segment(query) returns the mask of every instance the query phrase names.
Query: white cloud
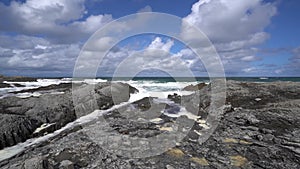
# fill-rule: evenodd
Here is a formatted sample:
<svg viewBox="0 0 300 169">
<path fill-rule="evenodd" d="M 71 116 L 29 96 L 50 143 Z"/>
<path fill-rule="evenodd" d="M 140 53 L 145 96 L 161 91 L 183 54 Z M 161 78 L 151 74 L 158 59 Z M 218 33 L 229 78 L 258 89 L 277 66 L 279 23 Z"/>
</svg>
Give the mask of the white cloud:
<svg viewBox="0 0 300 169">
<path fill-rule="evenodd" d="M 19 3 L 14 1 L 11 3 L 11 7 L 12 11 L 16 13 L 22 18 L 27 21 L 29 21 L 28 26 L 31 24 L 51 24 L 55 22 L 59 23 L 63 23 L 67 22 L 81 18 L 84 11 L 85 10 L 83 5 L 84 1 L 85 0 L 75 0 L 71 1 L 67 0 L 28 0 L 24 3 Z M 39 25 L 34 25 L 37 26 Z"/>
<path fill-rule="evenodd" d="M 156 37 L 151 43 L 148 47 L 148 49 L 159 49 L 163 50 L 167 52 L 169 52 L 171 48 L 174 44 L 174 42 L 170 40 L 167 41 L 167 43 L 163 43 L 161 38 L 160 37 Z"/>
<path fill-rule="evenodd" d="M 84 3 L 84 0 L 50 0 L 52 1 L 44 0 L 28 0 L 24 3 L 13 1 L 11 2 L 10 6 L 6 6 L 0 2 L 0 20 L 9 20 L 6 22 L 0 22 L 0 31 L 4 31 L 15 32 L 22 34 L 29 35 L 42 35 L 54 42 L 65 43 L 72 43 L 77 42 L 82 40 L 86 40 L 92 33 L 98 29 L 103 25 L 108 22 L 112 20 L 111 15 L 99 15 L 95 16 L 91 15 L 85 19 L 84 15 L 86 14 Z"/>
<path fill-rule="evenodd" d="M 89 36 L 106 23 L 112 20 L 112 15 L 93 15 L 87 16 L 87 12 L 85 8 L 85 0 L 35 0 L 28 0 L 22 3 L 13 1 L 7 6 L 0 2 L 0 32 L 4 32 L 0 37 L 0 63 L 1 71 L 7 74 L 62 75 L 71 75 L 75 61 L 80 51 L 81 45 Z M 10 36 L 11 31 L 16 36 Z"/>
<path fill-rule="evenodd" d="M 187 70 L 191 70 L 191 64 L 198 59 L 194 58 L 189 60 L 183 58 L 184 53 L 190 53 L 187 49 L 179 52 L 175 54 L 171 53 L 171 49 L 174 45 L 174 41 L 169 39 L 170 40 L 164 40 L 160 37 L 155 37 L 153 41 L 144 49 L 140 51 L 134 50 L 130 50 L 126 48 L 118 48 L 118 50 L 113 50 L 109 52 L 100 65 L 98 72 L 101 74 L 102 73 L 111 75 L 117 70 L 119 76 L 126 76 L 134 74 L 134 72 L 144 70 L 152 70 L 144 73 L 149 74 L 153 73 L 153 69 L 165 71 L 174 74 L 172 75 L 182 76 L 187 75 Z"/>
<path fill-rule="evenodd" d="M 249 68 L 245 68 L 241 71 L 248 73 L 250 73 L 256 70 L 256 68 L 255 67 L 251 67 Z"/>
<path fill-rule="evenodd" d="M 89 34 L 93 33 L 98 29 L 102 27 L 104 23 L 107 23 L 112 20 L 112 19 L 111 15 L 96 15 L 98 16 L 91 15 L 84 21 L 77 21 L 72 24 L 73 27 L 77 28 L 82 31 Z"/>
<path fill-rule="evenodd" d="M 259 32 L 262 32 L 267 25 L 269 25 L 271 17 L 276 14 L 276 8 L 273 4 L 269 3 L 264 3 L 263 0 L 245 0 L 241 1 L 223 0 L 201 0 L 194 4 L 192 8 L 192 13 L 183 19 L 187 21 L 187 22 L 196 26 L 202 30 L 213 42 L 221 42 L 236 41 L 248 39 L 252 35 Z"/>
<path fill-rule="evenodd" d="M 222 60 L 226 72 L 232 74 L 239 73 L 243 71 L 247 73 L 253 72 L 255 69 L 251 67 L 250 62 L 261 60 L 256 54 L 258 50 L 257 46 L 263 43 L 270 36 L 263 30 L 271 23 L 271 19 L 277 12 L 275 4 L 266 2 L 262 0 L 245 0 L 241 1 L 223 0 L 200 0 L 193 5 L 191 14 L 184 18 L 183 21 L 181 36 L 192 42 L 193 45 L 201 42 L 201 38 L 196 36 L 194 31 L 186 22 L 200 29 L 211 41 L 217 50 Z"/>
<path fill-rule="evenodd" d="M 148 5 L 143 8 L 139 10 L 138 9 L 138 13 L 147 12 L 152 12 L 152 7 Z"/>
<path fill-rule="evenodd" d="M 52 44 L 48 41 L 42 38 L 33 37 L 25 36 L 16 36 L 12 37 L 8 36 L 1 36 L 0 39 L 8 39 L 10 40 L 5 42 L 1 41 L 0 44 L 0 71 L 4 71 L 5 73 L 26 74 L 31 74 L 40 76 L 43 75 L 52 75 L 57 74 L 66 75 L 70 75 L 72 72 L 76 57 L 78 56 L 81 46 L 78 44 Z M 14 44 L 13 47 L 9 45 Z"/>
<path fill-rule="evenodd" d="M 10 6 L 6 6 L 0 2 L 0 20 L 5 21 L 0 23 L 0 31 L 5 32 L 17 32 L 19 35 L 12 38 L 11 36 L 0 36 L 0 65 L 2 69 L 32 69 L 48 71 L 54 70 L 60 72 L 70 72 L 80 49 L 79 41 L 84 41 L 95 31 L 106 23 L 112 20 L 112 15 L 94 15 L 86 16 L 88 13 L 84 6 L 84 0 L 55 0 L 51 1 L 45 0 L 28 0 L 24 3 L 20 3 L 13 1 Z M 224 65 L 226 72 L 232 74 L 244 72 L 249 73 L 259 72 L 259 68 L 253 67 L 251 63 L 262 59 L 255 54 L 259 51 L 257 46 L 265 42 L 270 36 L 264 30 L 270 23 L 271 19 L 276 13 L 276 6 L 271 3 L 267 3 L 262 0 L 245 0 L 241 1 L 225 0 L 201 0 L 193 5 L 191 13 L 183 19 L 203 31 L 212 41 L 220 55 Z M 126 68 L 131 69 L 138 68 L 160 67 L 166 70 L 176 70 L 179 74 L 181 70 L 187 68 L 197 72 L 205 72 L 205 68 L 198 57 L 190 49 L 183 49 L 177 53 L 171 55 L 170 51 L 174 44 L 172 40 L 164 41 L 161 37 L 157 37 L 141 52 L 123 48 L 116 50 L 112 50 L 103 60 L 101 71 L 106 74 L 112 73 L 119 63 L 128 56 L 135 55 Z M 88 60 L 80 68 L 92 68 L 97 61 L 97 56 L 101 50 L 118 41 L 110 36 L 108 32 L 108 36 L 100 39 L 95 39 L 94 46 L 90 46 L 85 55 Z M 114 22 L 115 29 L 111 31 L 126 31 L 132 28 L 143 30 L 150 26 L 156 27 L 144 17 L 137 16 L 128 20 L 127 22 Z M 181 34 L 184 39 L 196 42 L 194 46 L 199 46 L 203 52 L 210 51 L 210 47 L 202 41 L 204 37 L 196 36 L 194 30 L 183 24 Z M 299 57 L 294 51 L 294 56 L 291 60 L 290 67 L 294 67 L 295 70 L 299 70 Z M 147 12 L 152 11 L 151 6 L 147 6 L 138 12 Z M 215 63 L 213 59 L 210 65 L 205 66 L 214 66 Z M 282 67 L 281 72 L 285 72 Z M 34 37 L 40 35 L 42 37 Z"/>
</svg>

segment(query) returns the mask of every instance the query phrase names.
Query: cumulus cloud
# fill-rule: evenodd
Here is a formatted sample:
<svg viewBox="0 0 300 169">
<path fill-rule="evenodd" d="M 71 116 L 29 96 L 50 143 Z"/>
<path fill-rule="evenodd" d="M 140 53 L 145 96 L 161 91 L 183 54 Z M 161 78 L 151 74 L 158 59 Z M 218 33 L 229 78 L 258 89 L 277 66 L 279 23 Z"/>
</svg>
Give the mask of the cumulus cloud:
<svg viewBox="0 0 300 169">
<path fill-rule="evenodd" d="M 138 9 L 138 13 L 147 12 L 152 12 L 152 7 L 148 5 L 143 8 L 139 10 Z"/>
<path fill-rule="evenodd" d="M 89 15 L 84 6 L 84 0 L 51 0 L 28 0 L 23 3 L 12 1 L 9 6 L 0 3 L 0 71 L 11 72 L 17 71 L 28 72 L 36 70 L 36 72 L 43 71 L 49 73 L 71 73 L 82 44 L 91 34 L 105 24 L 112 20 L 112 15 Z M 262 70 L 264 66 L 253 66 L 253 62 L 263 59 L 257 55 L 260 44 L 264 43 L 271 36 L 263 30 L 270 24 L 272 16 L 277 13 L 275 4 L 261 0 L 245 0 L 241 1 L 223 0 L 200 0 L 192 6 L 190 14 L 182 20 L 195 26 L 204 32 L 213 43 L 221 58 L 226 72 L 231 75 L 243 73 L 248 74 L 273 70 L 273 72 L 282 73 L 289 67 L 299 72 L 299 51 L 295 49 L 289 65 L 281 68 L 275 67 L 268 69 Z M 122 61 L 127 58 L 127 70 L 138 68 L 144 69 L 151 68 L 161 68 L 165 70 L 180 73 L 187 68 L 200 75 L 205 74 L 206 70 L 205 66 L 214 66 L 216 61 L 206 55 L 213 49 L 204 41 L 205 37 L 195 36 L 195 31 L 183 23 L 180 36 L 189 41 L 203 53 L 201 57 L 211 63 L 204 66 L 200 58 L 193 53 L 189 48 L 184 48 L 173 55 L 170 51 L 175 44 L 173 40 L 165 40 L 158 36 L 142 51 L 115 47 L 105 57 L 100 66 L 99 73 L 103 75 L 111 75 Z M 87 61 L 77 67 L 88 72 L 88 68 L 94 68 L 98 64 L 97 56 L 104 54 L 103 49 L 117 42 L 118 38 L 109 36 L 109 31 L 106 36 L 95 40 L 83 54 Z M 127 22 L 114 22 L 115 29 L 110 31 L 126 31 L 132 28 L 146 30 L 150 26 L 156 27 L 143 17 L 136 16 Z M 151 6 L 146 6 L 137 12 L 152 12 Z M 6 33 L 14 33 L 18 36 L 10 36 Z"/>
<path fill-rule="evenodd" d="M 82 45 L 90 36 L 94 32 L 106 23 L 112 20 L 112 15 L 89 15 L 84 6 L 85 0 L 34 0 L 28 0 L 24 2 L 13 1 L 7 5 L 0 2 L 0 67 L 0 71 L 6 74 L 14 74 L 33 75 L 38 76 L 42 75 L 51 76 L 55 75 L 70 76 L 72 72 L 76 59 L 80 51 Z"/>
<path fill-rule="evenodd" d="M 191 41 L 195 41 L 195 38 L 193 30 L 188 24 L 183 24 L 186 22 L 198 28 L 211 40 L 218 52 L 222 60 L 225 67 L 225 71 L 230 74 L 237 73 L 242 71 L 247 72 L 253 72 L 254 68 L 250 64 L 251 62 L 261 60 L 256 54 L 258 50 L 257 46 L 263 43 L 270 35 L 263 31 L 270 23 L 272 18 L 277 12 L 276 5 L 262 0 L 245 0 L 241 1 L 223 0 L 200 0 L 192 6 L 192 13 L 183 19 L 183 22 L 181 36 Z"/>
<path fill-rule="evenodd" d="M 71 75 L 75 61 L 76 57 L 80 50 L 81 46 L 78 44 L 52 44 L 48 41 L 42 38 L 26 36 L 25 35 L 12 37 L 8 36 L 1 36 L 0 39 L 9 39 L 9 41 L 1 41 L 0 46 L 0 71 L 9 74 L 19 74 L 24 75 L 28 74 L 37 76 L 41 76 L 48 75 L 46 76 L 65 75 Z M 9 44 L 14 44 L 12 46 Z"/>
<path fill-rule="evenodd" d="M 115 75 L 120 76 L 125 76 L 134 75 L 144 70 L 143 75 L 153 75 L 154 69 L 163 71 L 177 76 L 181 76 L 192 75 L 186 70 L 192 70 L 192 63 L 198 60 L 193 53 L 193 52 L 187 49 L 183 49 L 177 53 L 172 53 L 171 49 L 174 45 L 174 41 L 169 39 L 164 41 L 161 37 L 155 37 L 150 43 L 147 47 L 142 50 L 133 50 L 126 48 L 118 48 L 118 50 L 111 50 L 106 56 L 100 65 L 98 71 L 99 75 L 107 74 L 112 75 L 116 73 Z M 191 55 L 189 59 L 184 58 L 188 52 Z"/>
<path fill-rule="evenodd" d="M 9 6 L 0 3 L 0 20 L 5 22 L 0 22 L 0 31 L 7 32 L 14 32 L 26 35 L 41 35 L 46 37 L 50 39 L 51 41 L 59 43 L 71 43 L 77 42 L 81 40 L 85 40 L 92 33 L 98 29 L 103 25 L 112 19 L 111 15 L 101 15 L 84 17 L 85 13 L 84 0 L 76 0 L 72 1 L 66 0 L 28 0 L 24 3 L 17 2 L 13 0 Z"/>
<path fill-rule="evenodd" d="M 222 0 L 201 0 L 194 4 L 192 8 L 192 13 L 184 18 L 187 22 L 196 26 L 202 30 L 213 42 L 219 42 L 238 41 L 247 39 L 251 36 L 257 33 L 262 32 L 267 25 L 269 25 L 271 17 L 276 14 L 276 7 L 271 3 L 266 3 L 262 0 L 246 0 L 242 1 Z"/>
</svg>

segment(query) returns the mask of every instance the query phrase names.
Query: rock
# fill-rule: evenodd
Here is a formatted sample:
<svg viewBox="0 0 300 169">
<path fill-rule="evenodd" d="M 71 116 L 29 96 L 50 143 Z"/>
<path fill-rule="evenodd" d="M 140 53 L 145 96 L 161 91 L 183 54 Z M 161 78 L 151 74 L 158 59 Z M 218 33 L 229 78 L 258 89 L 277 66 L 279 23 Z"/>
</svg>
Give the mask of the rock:
<svg viewBox="0 0 300 169">
<path fill-rule="evenodd" d="M 72 85 L 69 83 L 68 84 L 52 85 L 45 87 L 41 87 L 33 91 L 49 90 L 60 91 L 65 91 L 65 93 L 58 95 L 54 95 L 49 93 L 43 94 L 38 97 L 31 97 L 23 99 L 15 97 L 8 97 L 4 99 L 0 99 L 0 121 L 4 124 L 0 126 L 0 149 L 5 147 L 14 145 L 34 136 L 42 136 L 45 132 L 50 133 L 64 126 L 68 123 L 73 121 L 82 115 L 85 115 L 92 112 L 100 107 L 105 105 L 105 109 L 122 102 L 129 101 L 130 93 L 137 92 L 136 89 L 127 84 L 121 83 L 101 83 L 94 85 L 78 84 L 74 89 L 74 93 L 72 94 L 71 89 Z M 52 125 L 45 128 L 41 131 L 33 133 L 40 125 L 45 123 L 52 124 Z M 128 93 L 124 93 L 124 91 L 128 91 Z M 114 99 L 114 94 L 117 99 Z M 93 91 L 95 93 L 88 93 Z"/>
<path fill-rule="evenodd" d="M 38 123 L 34 120 L 28 117 L 20 115 L 8 114 L 2 114 L 0 117 L 0 147 L 1 149 L 5 147 L 14 145 L 20 142 L 22 142 L 29 138 L 30 138 L 31 133 L 36 129 Z"/>
<path fill-rule="evenodd" d="M 165 112 L 171 114 L 177 114 L 180 110 L 181 108 L 177 105 L 175 104 L 169 107 L 170 108 L 165 109 Z"/>
<path fill-rule="evenodd" d="M 192 156 L 191 161 L 195 162 L 200 165 L 203 166 L 208 166 L 209 165 L 208 161 L 204 158 L 193 157 Z"/>
<path fill-rule="evenodd" d="M 42 136 L 48 133 L 50 133 L 54 131 L 55 131 L 55 123 L 47 124 L 49 123 L 45 123 L 43 124 L 33 132 L 32 136 L 33 134 L 33 138 L 34 137 Z"/>
<path fill-rule="evenodd" d="M 58 92 L 70 90 L 72 87 L 72 83 L 61 83 L 59 84 L 54 84 L 47 86 L 43 86 L 38 88 L 32 89 L 22 90 L 20 91 L 10 92 L 15 94 L 22 93 L 27 93 L 40 92 L 53 91 Z M 17 84 L 13 84 L 18 86 L 20 85 Z"/>
<path fill-rule="evenodd" d="M 37 156 L 39 157 L 35 157 L 30 159 L 25 160 L 24 164 L 23 165 L 24 169 L 49 169 L 48 167 L 48 163 L 43 157 Z"/>
<path fill-rule="evenodd" d="M 231 161 L 232 165 L 236 167 L 240 167 L 244 166 L 247 162 L 248 160 L 246 158 L 239 155 L 235 156 L 230 156 Z"/>
<path fill-rule="evenodd" d="M 114 83 L 106 82 L 104 83 L 100 83 L 93 85 L 83 85 L 75 89 L 72 94 L 73 99 L 77 116 L 80 117 L 90 113 L 97 109 L 107 109 L 111 107 L 116 104 L 118 104 L 122 102 L 128 101 L 130 97 L 130 94 L 137 92 L 138 90 L 125 83 Z"/>
<path fill-rule="evenodd" d="M 1 83 L 0 81 L 0 88 L 7 88 L 11 87 L 11 85 L 6 83 Z"/>
<path fill-rule="evenodd" d="M 25 85 L 19 84 L 18 83 L 14 83 L 13 86 L 16 87 L 25 87 Z"/>
<path fill-rule="evenodd" d="M 30 82 L 37 81 L 37 78 L 30 77 L 16 76 L 2 76 L 4 75 L 0 76 L 0 82 L 6 81 L 13 82 Z"/>
<path fill-rule="evenodd" d="M 199 136 L 199 134 L 194 131 L 190 131 L 188 135 L 188 137 L 192 140 L 198 140 Z"/>
<path fill-rule="evenodd" d="M 176 169 L 174 167 L 170 165 L 166 165 L 166 169 Z"/>
<path fill-rule="evenodd" d="M 133 105 L 137 108 L 142 109 L 140 110 L 145 111 L 147 110 L 151 107 L 151 103 L 153 103 L 153 98 L 151 97 L 146 97 L 142 99 L 134 102 Z"/>
<path fill-rule="evenodd" d="M 264 140 L 263 139 L 263 136 L 261 135 L 257 135 L 257 139 L 260 141 Z"/>
<path fill-rule="evenodd" d="M 0 163 L 0 167 L 4 169 L 11 168 L 22 168 L 24 161 L 37 157 L 42 157 L 49 168 L 58 168 L 64 163 L 69 164 L 75 168 L 85 168 L 89 169 L 100 168 L 150 168 L 180 168 L 185 169 L 194 168 L 300 168 L 300 127 L 300 102 L 299 83 L 285 82 L 279 82 L 260 84 L 244 82 L 227 81 L 227 97 L 225 106 L 226 113 L 222 114 L 214 131 L 207 140 L 201 144 L 196 140 L 191 140 L 190 136 L 195 137 L 207 136 L 203 127 L 213 127 L 213 123 L 207 119 L 208 111 L 210 107 L 210 86 L 206 86 L 188 96 L 178 97 L 170 94 L 170 99 L 177 98 L 178 102 L 176 106 L 182 105 L 185 109 L 199 118 L 189 119 L 185 116 L 180 117 L 186 123 L 193 124 L 192 128 L 188 130 L 191 134 L 186 136 L 181 140 L 173 140 L 173 147 L 167 147 L 161 139 L 150 148 L 157 149 L 166 148 L 167 152 L 144 158 L 132 158 L 127 156 L 131 151 L 126 151 L 120 155 L 116 154 L 109 148 L 115 146 L 117 151 L 122 149 L 131 150 L 135 153 L 144 152 L 145 147 L 150 147 L 146 140 L 129 142 L 124 138 L 129 137 L 137 139 L 153 138 L 162 134 L 177 132 L 177 118 L 172 118 L 162 114 L 158 116 L 154 116 L 150 118 L 136 117 L 141 113 L 149 112 L 149 107 L 158 103 L 153 102 L 154 98 L 146 98 L 124 108 L 125 115 L 116 110 L 104 114 L 105 121 L 85 126 L 80 130 L 75 130 L 52 140 L 31 148 L 14 158 Z M 81 99 L 84 106 L 98 104 L 97 99 L 110 102 L 110 95 L 107 88 L 100 90 L 110 85 L 109 83 L 104 83 L 92 90 L 85 90 L 88 85 L 78 86 L 80 96 L 86 96 Z M 33 108 L 34 104 L 23 107 L 24 100 L 8 98 L 0 101 L 3 112 L 23 117 L 25 112 Z M 163 103 L 164 108 L 158 114 L 170 108 L 174 105 Z M 92 91 L 91 95 L 97 97 L 96 102 L 88 102 L 91 98 L 88 91 Z M 256 102 L 254 98 L 261 98 L 262 100 Z M 33 118 L 29 113 L 26 118 Z M 150 121 L 156 118 L 161 118 L 154 120 L 156 124 Z M 127 118 L 132 116 L 137 118 Z M 142 147 L 136 146 L 138 143 Z M 127 143 L 123 145 L 118 143 Z"/>
<path fill-rule="evenodd" d="M 74 165 L 73 162 L 72 162 L 68 160 L 63 160 L 65 161 L 60 162 L 59 169 L 74 169 Z"/>
<path fill-rule="evenodd" d="M 183 88 L 182 90 L 189 91 L 195 91 L 200 90 L 204 87 L 208 85 L 204 83 L 200 83 L 196 85 L 190 85 Z"/>
<path fill-rule="evenodd" d="M 57 95 L 45 94 L 37 98 L 34 97 L 26 99 L 21 101 L 23 102 L 21 109 L 25 110 L 24 114 L 31 117 L 41 123 L 40 126 L 43 123 L 55 123 L 55 128 L 56 130 L 60 128 L 70 122 L 75 120 L 76 118 L 75 110 L 73 104 L 71 97 L 71 93 L 67 93 L 62 95 Z"/>
<path fill-rule="evenodd" d="M 175 148 L 168 150 L 166 153 L 171 156 L 178 158 L 182 158 L 185 154 L 184 153 L 181 149 Z"/>
<path fill-rule="evenodd" d="M 254 131 L 258 131 L 259 129 L 259 128 L 252 126 L 242 126 L 241 129 Z"/>
<path fill-rule="evenodd" d="M 272 134 L 273 132 L 273 130 L 268 129 L 264 128 L 260 131 L 265 134 Z"/>
<path fill-rule="evenodd" d="M 176 94 L 175 92 L 173 95 L 168 95 L 168 97 L 167 98 L 172 101 L 178 104 L 182 103 L 181 102 L 181 96 Z"/>
<path fill-rule="evenodd" d="M 270 134 L 266 134 L 263 139 L 264 141 L 268 142 L 272 142 L 274 138 L 274 135 Z"/>
<path fill-rule="evenodd" d="M 156 119 L 151 119 L 150 122 L 157 124 L 161 124 L 165 121 L 163 119 L 159 118 L 154 118 Z"/>
</svg>

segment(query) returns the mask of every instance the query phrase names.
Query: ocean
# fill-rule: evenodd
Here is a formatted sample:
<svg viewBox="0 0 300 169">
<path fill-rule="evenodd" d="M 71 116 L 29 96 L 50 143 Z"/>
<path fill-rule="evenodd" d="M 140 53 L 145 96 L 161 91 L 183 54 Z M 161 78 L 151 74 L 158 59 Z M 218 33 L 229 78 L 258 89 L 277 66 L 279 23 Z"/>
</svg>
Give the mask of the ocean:
<svg viewBox="0 0 300 169">
<path fill-rule="evenodd" d="M 114 81 L 127 83 L 139 90 L 139 93 L 132 95 L 131 100 L 135 100 L 150 96 L 162 98 L 166 98 L 170 94 L 176 93 L 182 95 L 189 94 L 189 92 L 183 91 L 182 92 L 182 88 L 189 85 L 194 85 L 201 82 L 208 83 L 211 81 L 208 77 L 195 77 L 197 78 L 179 77 L 174 78 L 170 77 L 136 77 L 132 78 L 124 77 L 99 77 L 95 79 L 83 78 L 79 79 L 65 78 L 40 78 L 35 82 L 3 82 L 11 85 L 10 87 L 4 88 L 0 88 L 0 98 L 2 98 L 15 95 L 15 96 L 23 98 L 34 96 L 38 96 L 42 94 L 37 92 L 29 93 L 25 93 L 13 94 L 10 92 L 20 91 L 28 89 L 35 89 L 35 88 L 64 83 L 79 82 L 83 82 L 87 83 L 92 84 L 100 82 Z M 285 81 L 300 82 L 300 77 L 228 77 L 227 80 L 231 80 L 253 82 L 262 83 L 280 81 Z M 23 85 L 21 87 L 17 85 L 17 84 Z"/>
</svg>

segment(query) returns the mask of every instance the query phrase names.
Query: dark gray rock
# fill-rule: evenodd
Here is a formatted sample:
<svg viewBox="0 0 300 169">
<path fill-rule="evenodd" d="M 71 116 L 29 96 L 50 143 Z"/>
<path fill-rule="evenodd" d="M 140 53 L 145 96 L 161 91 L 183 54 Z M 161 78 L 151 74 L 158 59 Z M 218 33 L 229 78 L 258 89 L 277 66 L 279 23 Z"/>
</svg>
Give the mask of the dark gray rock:
<svg viewBox="0 0 300 169">
<path fill-rule="evenodd" d="M 68 160 L 65 160 L 61 162 L 59 166 L 60 169 L 74 169 L 74 165 L 73 162 L 72 162 Z"/>
<path fill-rule="evenodd" d="M 112 168 L 177 168 L 183 169 L 198 168 L 285 168 L 297 169 L 300 168 L 300 114 L 299 83 L 283 82 L 268 83 L 264 84 L 248 83 L 229 81 L 227 84 L 227 90 L 226 111 L 221 118 L 219 124 L 214 132 L 207 141 L 201 144 L 194 140 L 201 136 L 195 131 L 202 131 L 204 128 L 195 123 L 191 130 L 181 142 L 174 144 L 177 146 L 164 153 L 146 158 L 129 158 L 125 156 L 119 156 L 113 153 L 105 146 L 101 146 L 96 142 L 108 136 L 113 136 L 117 133 L 123 136 L 131 136 L 143 138 L 152 137 L 167 131 L 159 131 L 160 127 L 167 127 L 174 122 L 175 119 L 160 116 L 164 121 L 159 124 L 152 123 L 147 121 L 149 119 L 135 118 L 125 118 L 135 116 L 139 113 L 149 112 L 151 105 L 155 104 L 151 98 L 144 99 L 128 106 L 125 112 L 132 115 L 124 115 L 117 111 L 110 112 L 104 116 L 107 124 L 110 128 L 106 128 L 102 121 L 67 134 L 33 149 L 2 164 L 1 168 L 21 168 L 25 160 L 40 157 L 49 168 L 56 168 L 64 166 L 72 165 L 76 168 L 101 168 L 105 169 Z M 210 90 L 208 85 L 190 96 L 183 96 L 180 100 L 181 105 L 194 114 L 201 115 L 201 121 L 206 119 L 204 115 L 207 111 L 210 105 Z M 107 145 L 117 145 L 118 139 L 108 137 Z M 99 97 L 102 96 L 111 96 L 99 88 Z M 193 122 L 185 116 L 180 117 L 188 123 Z M 168 109 L 172 108 L 172 104 L 165 105 L 163 109 Z M 90 133 L 99 133 L 100 139 Z M 41 160 L 32 161 L 32 163 L 41 164 Z M 145 142 L 143 146 L 148 146 Z M 157 147 L 162 146 L 158 143 Z"/>
<path fill-rule="evenodd" d="M 97 109 L 104 110 L 109 108 L 117 104 L 128 101 L 130 97 L 130 94 L 133 93 L 138 92 L 138 90 L 127 84 L 123 83 L 113 83 L 107 82 L 105 83 L 99 83 L 95 85 L 83 85 L 74 89 L 72 95 L 75 107 L 77 117 L 80 117 L 90 113 Z"/>
<path fill-rule="evenodd" d="M 7 88 L 12 86 L 9 84 L 0 82 L 0 88 Z"/>
<path fill-rule="evenodd" d="M 38 97 L 30 97 L 25 99 L 14 97 L 8 97 L 0 100 L 0 120 L 4 123 L 0 127 L 0 149 L 4 147 L 11 146 L 23 141 L 34 136 L 41 136 L 45 133 L 50 133 L 64 126 L 68 123 L 73 121 L 77 118 L 81 116 L 81 112 L 86 115 L 97 109 L 107 109 L 116 104 L 127 101 L 129 98 L 131 93 L 138 92 L 135 88 L 123 83 L 111 83 L 107 82 L 94 85 L 82 84 L 74 84 L 74 90 L 72 95 L 72 84 L 67 84 L 53 85 L 32 90 L 29 91 L 43 91 L 47 90 L 64 91 L 64 94 L 57 94 L 45 93 Z M 36 133 L 33 133 L 37 127 L 45 123 L 52 124 L 51 126 Z M 123 92 L 128 91 L 128 94 Z"/>
<path fill-rule="evenodd" d="M 0 82 L 6 81 L 13 82 L 30 82 L 37 81 L 37 78 L 30 77 L 18 76 L 6 76 L 0 75 Z"/>
<path fill-rule="evenodd" d="M 25 93 L 30 92 L 28 93 L 39 92 L 53 91 L 58 92 L 64 92 L 70 90 L 72 87 L 72 83 L 61 83 L 59 84 L 55 84 L 47 86 L 39 87 L 39 88 L 23 90 L 19 91 L 12 92 L 10 93 L 16 94 L 21 93 Z M 16 84 L 14 84 L 18 86 L 20 85 Z"/>
<path fill-rule="evenodd" d="M 200 90 L 206 86 L 208 85 L 204 83 L 200 83 L 196 85 L 190 85 L 183 88 L 182 90 L 189 91 L 195 91 Z"/>
<path fill-rule="evenodd" d="M 34 157 L 30 159 L 26 159 L 24 162 L 22 167 L 24 168 L 22 169 L 49 169 L 53 168 L 48 166 L 48 162 L 44 157 L 38 156 L 39 157 Z"/>
<path fill-rule="evenodd" d="M 20 115 L 8 114 L 2 114 L 0 117 L 1 130 L 0 131 L 0 147 L 1 149 L 8 146 L 11 146 L 24 141 L 28 138 L 38 125 L 37 121 L 28 117 Z"/>
</svg>

